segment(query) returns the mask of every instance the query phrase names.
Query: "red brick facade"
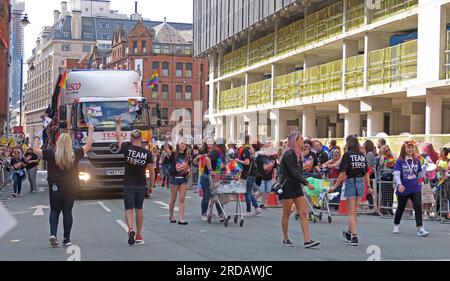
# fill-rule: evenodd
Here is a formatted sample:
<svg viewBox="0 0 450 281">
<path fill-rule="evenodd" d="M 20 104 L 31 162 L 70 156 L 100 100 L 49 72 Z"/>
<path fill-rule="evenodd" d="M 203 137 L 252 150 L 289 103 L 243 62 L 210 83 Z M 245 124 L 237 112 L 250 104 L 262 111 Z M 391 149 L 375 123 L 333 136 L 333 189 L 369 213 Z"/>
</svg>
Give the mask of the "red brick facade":
<svg viewBox="0 0 450 281">
<path fill-rule="evenodd" d="M 174 54 L 157 54 L 153 53 L 154 31 L 149 29 L 142 24 L 142 22 L 138 22 L 128 36 L 123 29 L 116 31 L 113 37 L 109 63 L 103 65 L 103 69 L 119 69 L 134 70 L 136 60 L 143 60 L 143 82 L 144 96 L 147 97 L 153 109 L 159 102 L 163 116 L 163 126 L 160 128 L 159 135 L 163 136 L 172 129 L 175 123 L 169 121 L 171 117 L 172 113 L 175 109 L 186 109 L 192 112 L 192 122 L 194 119 L 194 101 L 202 101 L 202 114 L 204 114 L 208 107 L 208 92 L 206 84 L 208 73 L 208 63 L 206 59 L 197 59 L 192 57 L 192 55 Z M 99 68 L 99 61 L 107 61 L 107 59 L 100 59 L 98 55 L 98 50 L 94 49 L 92 53 L 85 59 L 91 62 L 80 61 L 78 67 L 95 69 Z M 146 83 L 152 76 L 154 72 L 153 63 L 159 63 L 158 71 L 159 75 L 159 83 L 158 90 L 152 90 L 145 87 Z M 181 77 L 177 77 L 177 63 L 182 66 Z M 181 88 L 181 99 L 177 99 L 176 87 Z M 168 63 L 168 76 L 163 69 L 164 65 Z M 189 67 L 191 67 L 191 77 L 186 77 Z M 191 87 L 192 91 L 191 97 L 185 92 Z M 167 97 L 162 91 L 168 88 Z M 193 130 L 191 135 L 194 136 Z"/>
<path fill-rule="evenodd" d="M 9 60 L 8 48 L 9 40 L 9 22 L 10 0 L 0 0 L 0 127 L 0 136 L 3 137 L 6 132 L 5 128 L 8 117 L 9 112 L 8 103 L 8 92 L 9 68 L 8 64 Z"/>
</svg>

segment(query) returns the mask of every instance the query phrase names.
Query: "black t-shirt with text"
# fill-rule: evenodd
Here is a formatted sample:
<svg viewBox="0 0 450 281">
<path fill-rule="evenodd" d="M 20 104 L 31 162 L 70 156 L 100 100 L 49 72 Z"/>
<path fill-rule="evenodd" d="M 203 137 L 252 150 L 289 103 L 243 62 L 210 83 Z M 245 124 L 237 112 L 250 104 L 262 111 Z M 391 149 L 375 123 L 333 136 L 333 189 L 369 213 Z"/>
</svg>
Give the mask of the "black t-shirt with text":
<svg viewBox="0 0 450 281">
<path fill-rule="evenodd" d="M 56 165 L 55 156 L 55 151 L 48 149 L 43 150 L 43 160 L 47 161 L 48 181 L 49 185 L 56 184 L 60 190 L 68 191 L 77 192 L 79 188 L 79 179 L 78 164 L 80 160 L 84 157 L 84 152 L 82 148 L 78 148 L 73 150 L 74 154 L 74 162 L 72 168 L 68 170 L 62 170 Z"/>
<path fill-rule="evenodd" d="M 131 143 L 123 143 L 121 147 L 121 152 L 124 156 L 125 165 L 124 186 L 131 186 L 146 187 L 147 183 L 146 176 L 146 168 L 148 164 L 153 164 L 153 158 L 152 153 L 148 150 L 144 148 L 132 145 Z"/>
<path fill-rule="evenodd" d="M 365 176 L 368 170 L 368 166 L 367 163 L 366 158 L 362 153 L 356 152 L 346 152 L 342 158 L 342 160 L 340 166 L 340 173 L 345 172 L 348 178 L 352 178 L 361 177 Z"/>
</svg>

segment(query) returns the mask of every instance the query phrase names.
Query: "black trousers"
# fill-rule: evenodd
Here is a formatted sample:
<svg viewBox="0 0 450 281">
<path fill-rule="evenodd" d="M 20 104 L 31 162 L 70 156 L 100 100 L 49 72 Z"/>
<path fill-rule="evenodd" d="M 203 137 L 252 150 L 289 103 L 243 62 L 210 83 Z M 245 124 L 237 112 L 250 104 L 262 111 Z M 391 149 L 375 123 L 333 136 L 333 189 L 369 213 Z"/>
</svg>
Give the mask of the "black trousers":
<svg viewBox="0 0 450 281">
<path fill-rule="evenodd" d="M 421 193 L 420 191 L 416 193 L 415 193 L 405 196 L 397 196 L 398 206 L 397 210 L 396 210 L 394 223 L 395 225 L 399 225 L 401 221 L 402 216 L 407 204 L 408 199 L 411 199 L 413 206 L 415 214 L 416 224 L 417 227 L 421 227 L 423 226 L 422 217 L 422 202 Z"/>
<path fill-rule="evenodd" d="M 64 232 L 63 237 L 70 240 L 71 228 L 72 230 L 73 220 L 72 211 L 76 197 L 77 197 L 77 193 L 72 191 L 66 191 L 59 189 L 57 191 L 53 191 L 50 185 L 50 215 L 49 219 L 50 225 L 50 235 L 57 236 L 57 231 L 59 218 L 62 211 L 63 217 Z"/>
</svg>

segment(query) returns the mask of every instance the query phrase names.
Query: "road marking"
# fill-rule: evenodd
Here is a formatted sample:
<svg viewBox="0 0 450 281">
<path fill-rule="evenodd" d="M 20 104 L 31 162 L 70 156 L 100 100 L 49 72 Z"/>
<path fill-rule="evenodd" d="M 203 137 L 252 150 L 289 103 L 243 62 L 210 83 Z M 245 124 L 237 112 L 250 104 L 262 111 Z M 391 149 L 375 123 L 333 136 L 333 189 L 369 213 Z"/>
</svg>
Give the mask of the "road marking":
<svg viewBox="0 0 450 281">
<path fill-rule="evenodd" d="M 111 213 L 112 211 L 106 206 L 104 202 L 98 202 L 98 203 L 106 212 Z"/>
<path fill-rule="evenodd" d="M 191 199 L 193 197 L 189 196 L 184 197 L 187 199 Z"/>
<path fill-rule="evenodd" d="M 18 243 L 22 240 L 10 240 L 10 243 Z"/>
<path fill-rule="evenodd" d="M 154 201 L 155 203 L 162 206 L 162 207 L 160 208 L 169 210 L 169 206 L 168 204 L 161 201 Z M 175 206 L 174 211 L 178 211 L 178 207 L 176 207 Z"/>
<path fill-rule="evenodd" d="M 205 230 L 200 230 L 200 232 L 204 233 L 208 232 Z"/>
<path fill-rule="evenodd" d="M 10 213 L 11 215 L 15 215 L 28 214 L 32 212 L 32 210 L 23 210 L 25 211 L 11 212 Z"/>
<path fill-rule="evenodd" d="M 122 220 L 118 219 L 116 221 L 128 234 L 128 227 Z"/>
<path fill-rule="evenodd" d="M 50 207 L 43 205 L 38 205 L 38 206 L 27 208 L 30 210 L 36 209 L 35 210 L 32 216 L 42 216 L 46 215 L 44 213 L 44 209 L 50 209 Z"/>
</svg>

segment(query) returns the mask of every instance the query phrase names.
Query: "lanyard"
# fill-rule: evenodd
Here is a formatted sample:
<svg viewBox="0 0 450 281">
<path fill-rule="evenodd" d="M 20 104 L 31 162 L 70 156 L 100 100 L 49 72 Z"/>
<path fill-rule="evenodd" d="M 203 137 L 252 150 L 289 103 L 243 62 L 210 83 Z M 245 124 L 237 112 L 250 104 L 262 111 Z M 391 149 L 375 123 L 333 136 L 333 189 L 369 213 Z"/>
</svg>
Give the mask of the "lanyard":
<svg viewBox="0 0 450 281">
<path fill-rule="evenodd" d="M 416 167 L 416 166 L 413 159 L 411 159 L 412 161 L 413 166 L 411 167 L 408 162 L 408 159 L 405 159 L 405 161 L 408 167 L 410 172 L 412 172 L 417 175 L 414 168 Z"/>
</svg>

